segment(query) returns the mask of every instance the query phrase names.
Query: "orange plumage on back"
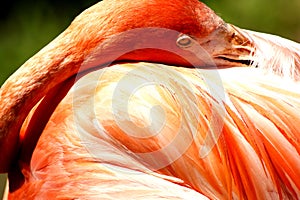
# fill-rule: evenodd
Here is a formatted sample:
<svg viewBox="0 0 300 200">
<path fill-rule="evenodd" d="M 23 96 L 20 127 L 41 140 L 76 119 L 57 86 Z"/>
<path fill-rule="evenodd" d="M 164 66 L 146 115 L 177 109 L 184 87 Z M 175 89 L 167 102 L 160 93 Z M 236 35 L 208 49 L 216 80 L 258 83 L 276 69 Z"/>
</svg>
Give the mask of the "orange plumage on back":
<svg viewBox="0 0 300 200">
<path fill-rule="evenodd" d="M 1 88 L 1 105 L 5 105 L 0 112 L 0 172 L 9 172 L 10 190 L 9 199 L 82 199 L 154 199 L 158 198 L 181 199 L 296 199 L 300 197 L 300 181 L 299 130 L 296 125 L 300 122 L 299 62 L 299 44 L 277 37 L 240 29 L 223 21 L 201 2 L 195 0 L 175 1 L 122 1 L 104 1 L 90 8 L 77 17 L 67 30 L 23 65 Z"/>
<path fill-rule="evenodd" d="M 30 166 L 22 165 L 25 182 L 20 188 L 12 193 L 12 197 L 20 195 L 34 194 L 34 197 L 61 197 L 76 198 L 80 197 L 101 198 L 133 198 L 150 199 L 159 196 L 169 198 L 184 198 L 186 194 L 197 200 L 197 195 L 203 194 L 212 199 L 235 198 L 263 199 L 290 198 L 299 196 L 298 175 L 300 163 L 297 139 L 299 131 L 292 122 L 300 120 L 297 113 L 290 110 L 300 108 L 300 94 L 292 91 L 293 87 L 299 87 L 298 82 L 287 86 L 277 86 L 273 83 L 285 83 L 280 78 L 273 75 L 267 76 L 260 71 L 236 68 L 219 70 L 225 92 L 228 97 L 224 103 L 226 115 L 217 103 L 218 96 L 211 97 L 210 85 L 200 77 L 207 72 L 203 69 L 195 73 L 195 69 L 177 68 L 170 66 L 144 63 L 113 65 L 108 69 L 91 73 L 79 80 L 55 111 L 39 140 L 32 157 Z M 215 116 L 222 116 L 220 123 L 223 127 L 216 143 L 208 154 L 203 156 L 201 151 L 209 129 L 218 130 L 219 124 L 212 124 L 212 109 L 215 109 Z M 136 86 L 137 78 L 148 83 L 132 94 L 128 85 Z M 125 98 L 131 96 L 127 106 L 122 107 L 123 98 L 112 98 L 119 92 Z M 170 76 L 164 84 L 156 85 L 152 81 L 163 76 Z M 154 129 L 155 125 L 149 126 L 153 121 L 164 122 L 161 129 Z M 154 115 L 149 114 L 154 105 L 160 105 L 162 110 L 157 110 Z M 124 117 L 124 121 L 119 121 L 120 113 L 127 113 L 129 118 Z M 180 88 L 185 88 L 184 93 L 186 100 L 182 100 Z M 176 153 L 182 148 L 187 148 L 177 157 Z M 137 132 L 141 127 L 145 127 L 144 132 Z M 194 106 L 188 99 L 196 100 Z M 183 85 L 187 79 L 190 86 Z M 180 126 L 184 127 L 183 131 L 179 132 Z M 177 95 L 172 96 L 170 89 Z M 192 193 L 191 189 L 200 193 Z M 160 117 L 165 115 L 165 121 Z M 243 76 L 236 76 L 236 72 Z M 218 135 L 217 131 L 211 134 Z"/>
</svg>

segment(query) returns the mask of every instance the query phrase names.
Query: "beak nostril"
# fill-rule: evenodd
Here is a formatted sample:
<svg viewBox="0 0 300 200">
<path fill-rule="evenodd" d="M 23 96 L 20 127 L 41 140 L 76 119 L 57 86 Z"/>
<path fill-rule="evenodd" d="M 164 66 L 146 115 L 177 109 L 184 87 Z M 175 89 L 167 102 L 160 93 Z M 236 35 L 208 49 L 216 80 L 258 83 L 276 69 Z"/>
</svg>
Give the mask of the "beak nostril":
<svg viewBox="0 0 300 200">
<path fill-rule="evenodd" d="M 234 33 L 232 33 L 231 37 L 232 39 L 236 37 L 236 34 Z"/>
</svg>

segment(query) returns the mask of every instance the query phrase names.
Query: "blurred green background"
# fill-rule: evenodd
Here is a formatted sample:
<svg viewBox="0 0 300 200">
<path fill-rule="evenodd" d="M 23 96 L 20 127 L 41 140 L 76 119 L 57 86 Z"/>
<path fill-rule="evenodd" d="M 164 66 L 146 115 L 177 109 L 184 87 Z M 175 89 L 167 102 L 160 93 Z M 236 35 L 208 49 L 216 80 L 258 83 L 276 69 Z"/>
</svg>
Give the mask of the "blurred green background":
<svg viewBox="0 0 300 200">
<path fill-rule="evenodd" d="M 1 86 L 11 73 L 12 73 L 23 63 L 49 42 L 67 27 L 77 14 L 99 1 L 93 0 L 66 0 L 62 1 L 56 0 L 39 1 L 11 0 L 5 0 L 1 2 L 0 13 L 0 80 Z M 204 2 L 226 21 L 239 26 L 243 28 L 275 34 L 300 42 L 300 0 L 238 0 L 205 0 Z M 4 181 L 5 175 L 1 175 L 0 179 L 0 200 Z"/>
</svg>

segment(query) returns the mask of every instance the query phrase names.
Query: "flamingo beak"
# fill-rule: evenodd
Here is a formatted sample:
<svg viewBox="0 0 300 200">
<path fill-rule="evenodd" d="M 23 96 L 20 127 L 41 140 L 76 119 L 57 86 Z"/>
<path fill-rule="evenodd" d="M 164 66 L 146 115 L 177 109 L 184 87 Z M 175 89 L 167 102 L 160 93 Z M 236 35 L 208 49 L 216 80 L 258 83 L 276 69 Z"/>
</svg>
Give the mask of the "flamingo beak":
<svg viewBox="0 0 300 200">
<path fill-rule="evenodd" d="M 214 63 L 218 68 L 235 67 L 242 67 L 255 66 L 254 58 L 255 48 L 254 42 L 252 41 L 250 36 L 246 32 L 239 28 L 235 26 L 230 24 L 224 23 L 209 35 L 205 38 L 196 41 L 209 53 L 212 58 Z"/>
<path fill-rule="evenodd" d="M 240 66 L 255 66 L 254 57 L 255 51 L 256 49 L 254 43 L 249 35 L 241 29 L 235 26 L 230 24 L 226 24 L 225 41 L 225 48 L 221 51 L 220 52 L 213 55 L 214 59 L 224 63 L 224 65 L 229 67 Z"/>
</svg>

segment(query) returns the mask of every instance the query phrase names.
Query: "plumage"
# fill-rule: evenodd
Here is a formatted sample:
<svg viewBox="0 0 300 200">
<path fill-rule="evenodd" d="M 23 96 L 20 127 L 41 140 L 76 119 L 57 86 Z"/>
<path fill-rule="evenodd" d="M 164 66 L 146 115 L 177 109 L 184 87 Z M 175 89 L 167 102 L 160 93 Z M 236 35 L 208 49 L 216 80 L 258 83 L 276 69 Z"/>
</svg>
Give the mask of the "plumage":
<svg viewBox="0 0 300 200">
<path fill-rule="evenodd" d="M 275 73 L 288 80 L 292 79 L 298 81 L 300 76 L 300 48 L 298 43 L 273 35 L 246 30 L 242 30 L 247 34 L 248 33 L 250 37 L 253 41 L 255 45 L 255 52 L 253 55 L 253 61 L 252 66 L 259 66 L 263 68 L 267 71 Z"/>
<path fill-rule="evenodd" d="M 37 196 L 42 195 L 57 197 L 67 194 L 69 198 L 88 197 L 117 198 L 115 197 L 128 199 L 132 189 L 132 197 L 154 198 L 158 195 L 172 197 L 174 191 L 170 192 L 164 187 L 178 187 L 175 190 L 188 192 L 192 189 L 213 199 L 233 198 L 266 199 L 297 199 L 299 195 L 299 184 L 298 175 L 300 171 L 299 146 L 299 131 L 296 125 L 300 118 L 297 111 L 300 106 L 300 94 L 293 90 L 299 86 L 298 82 L 285 85 L 285 81 L 275 75 L 264 75 L 260 69 L 241 68 L 224 69 L 216 71 L 222 80 L 220 88 L 224 87 L 219 96 L 212 97 L 211 87 L 203 77 L 207 77 L 207 71 L 147 63 L 115 65 L 101 71 L 96 71 L 85 76 L 77 82 L 56 109 L 41 136 L 32 157 L 30 166 L 23 165 L 25 184 L 12 195 L 34 190 Z M 219 136 L 214 132 L 219 140 L 205 156 L 201 155 L 201 150 L 209 129 L 213 127 L 211 115 L 213 109 L 219 115 L 223 128 Z M 161 110 L 151 112 L 155 105 L 161 106 Z M 155 127 L 155 123 L 162 126 L 161 130 Z M 120 113 L 125 113 L 129 115 L 127 119 Z M 142 132 L 136 131 L 142 127 L 146 129 Z M 137 90 L 132 94 L 131 86 Z M 181 153 L 179 147 L 186 148 Z M 126 98 L 128 107 L 123 104 Z M 164 186 L 166 181 L 170 182 L 168 186 Z M 140 81 L 144 81 L 143 86 L 139 85 Z M 123 98 L 116 98 L 119 93 Z M 77 192 L 73 194 L 74 186 Z M 112 194 L 116 189 L 118 194 Z M 180 126 L 185 130 L 179 131 Z M 169 77 L 162 80 L 162 76 Z M 36 185 L 42 188 L 37 190 Z M 122 122 L 120 116 L 125 118 Z M 161 84 L 156 84 L 159 79 Z M 24 125 L 22 130 L 27 130 Z"/>
<path fill-rule="evenodd" d="M 150 1 L 104 1 L 83 12 L 64 33 L 25 63 L 1 88 L 1 104 L 5 106 L 0 113 L 1 172 L 9 171 L 9 199 L 205 199 L 300 199 L 300 165 L 299 130 L 296 126 L 300 123 L 299 58 L 299 44 L 271 35 L 245 30 L 225 23 L 201 2 L 190 0 L 173 2 L 160 0 Z M 157 9 L 162 7 L 166 12 Z"/>
</svg>

